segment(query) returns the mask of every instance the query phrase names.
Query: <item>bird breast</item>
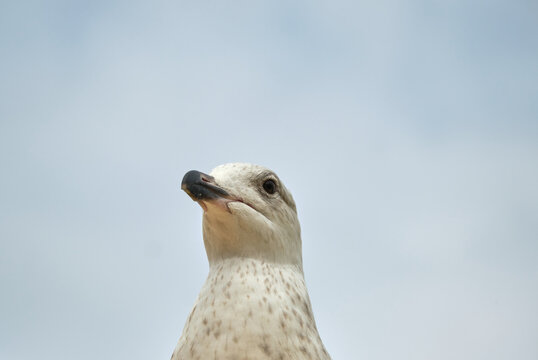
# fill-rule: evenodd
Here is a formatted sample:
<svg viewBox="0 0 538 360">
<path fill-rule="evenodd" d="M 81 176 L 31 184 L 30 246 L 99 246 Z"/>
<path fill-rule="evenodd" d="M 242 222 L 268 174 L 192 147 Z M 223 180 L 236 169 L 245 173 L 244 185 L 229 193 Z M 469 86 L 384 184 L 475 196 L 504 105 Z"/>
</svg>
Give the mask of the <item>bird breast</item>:
<svg viewBox="0 0 538 360">
<path fill-rule="evenodd" d="M 207 279 L 190 314 L 180 339 L 172 356 L 172 360 L 187 359 L 252 359 L 330 359 L 317 331 L 302 270 L 297 266 L 285 264 L 276 264 L 248 258 L 230 258 L 212 265 Z"/>
</svg>

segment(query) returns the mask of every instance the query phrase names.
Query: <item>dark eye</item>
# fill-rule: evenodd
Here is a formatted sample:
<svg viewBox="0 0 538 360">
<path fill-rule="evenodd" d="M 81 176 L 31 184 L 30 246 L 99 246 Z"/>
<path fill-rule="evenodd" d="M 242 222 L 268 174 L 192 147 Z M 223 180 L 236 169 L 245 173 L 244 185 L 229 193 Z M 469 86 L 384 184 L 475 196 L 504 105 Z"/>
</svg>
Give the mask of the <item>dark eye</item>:
<svg viewBox="0 0 538 360">
<path fill-rule="evenodd" d="M 274 181 L 275 180 L 269 179 L 263 183 L 263 189 L 269 194 L 274 194 L 276 191 L 276 185 Z"/>
</svg>

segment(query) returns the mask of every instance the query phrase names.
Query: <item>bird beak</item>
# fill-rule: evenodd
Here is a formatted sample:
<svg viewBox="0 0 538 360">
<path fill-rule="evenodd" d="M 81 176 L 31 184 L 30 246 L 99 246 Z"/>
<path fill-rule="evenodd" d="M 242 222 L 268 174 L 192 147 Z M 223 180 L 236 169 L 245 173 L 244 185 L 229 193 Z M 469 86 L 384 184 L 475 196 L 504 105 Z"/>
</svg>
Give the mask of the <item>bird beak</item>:
<svg viewBox="0 0 538 360">
<path fill-rule="evenodd" d="M 207 201 L 222 205 L 228 210 L 227 203 L 235 200 L 229 193 L 216 184 L 214 177 L 195 170 L 191 170 L 184 175 L 181 185 L 181 187 L 191 198 L 193 200 L 199 203 L 202 208 L 207 212 L 207 205 L 203 202 Z"/>
<path fill-rule="evenodd" d="M 181 188 L 195 201 L 218 198 L 221 197 L 229 197 L 229 193 L 220 187 L 216 185 L 214 177 L 195 170 L 191 170 L 185 174 L 182 181 Z"/>
</svg>

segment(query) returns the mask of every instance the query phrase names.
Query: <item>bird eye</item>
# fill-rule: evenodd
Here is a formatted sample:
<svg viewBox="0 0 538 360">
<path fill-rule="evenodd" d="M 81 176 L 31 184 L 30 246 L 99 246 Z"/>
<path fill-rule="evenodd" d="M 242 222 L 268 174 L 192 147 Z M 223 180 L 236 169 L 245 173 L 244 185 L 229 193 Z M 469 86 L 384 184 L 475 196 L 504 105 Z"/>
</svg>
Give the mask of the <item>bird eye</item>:
<svg viewBox="0 0 538 360">
<path fill-rule="evenodd" d="M 275 180 L 269 179 L 263 183 L 263 189 L 269 194 L 274 194 L 276 191 L 276 185 L 274 181 Z"/>
</svg>

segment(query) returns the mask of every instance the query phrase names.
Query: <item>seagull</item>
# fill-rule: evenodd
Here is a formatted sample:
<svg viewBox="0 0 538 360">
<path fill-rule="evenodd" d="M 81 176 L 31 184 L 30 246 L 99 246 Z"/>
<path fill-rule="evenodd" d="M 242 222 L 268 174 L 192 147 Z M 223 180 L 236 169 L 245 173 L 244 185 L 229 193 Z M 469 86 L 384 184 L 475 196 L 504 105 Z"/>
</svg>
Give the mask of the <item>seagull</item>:
<svg viewBox="0 0 538 360">
<path fill-rule="evenodd" d="M 172 355 L 171 360 L 303 360 L 331 360 L 317 331 L 303 272 L 300 228 L 295 203 L 290 193 L 276 174 L 263 166 L 240 163 L 219 165 L 209 175 L 195 170 L 187 172 L 182 181 L 181 188 L 203 208 L 203 238 L 209 264 L 209 274 L 188 317 L 182 333 Z"/>
</svg>

